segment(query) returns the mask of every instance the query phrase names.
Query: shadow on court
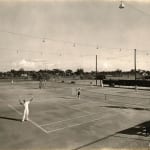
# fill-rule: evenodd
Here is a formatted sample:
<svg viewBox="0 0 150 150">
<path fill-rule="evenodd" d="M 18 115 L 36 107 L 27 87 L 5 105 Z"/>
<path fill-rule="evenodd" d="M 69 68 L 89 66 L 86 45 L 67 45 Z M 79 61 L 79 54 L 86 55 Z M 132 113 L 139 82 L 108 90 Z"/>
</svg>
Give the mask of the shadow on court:
<svg viewBox="0 0 150 150">
<path fill-rule="evenodd" d="M 8 117 L 2 116 L 0 116 L 0 119 L 3 119 L 15 121 L 19 121 L 20 123 L 21 119 Z"/>
<path fill-rule="evenodd" d="M 129 135 L 133 135 L 146 136 L 150 136 L 150 121 L 148 121 L 143 123 L 142 123 L 135 126 L 127 129 L 120 132 L 118 133 Z"/>
<path fill-rule="evenodd" d="M 150 109 L 148 108 L 135 107 L 131 107 L 121 106 L 99 106 L 102 107 L 113 108 L 124 109 L 128 109 L 141 110 L 150 111 Z"/>
<path fill-rule="evenodd" d="M 60 97 L 58 98 L 67 99 L 75 99 L 77 97 Z"/>
</svg>

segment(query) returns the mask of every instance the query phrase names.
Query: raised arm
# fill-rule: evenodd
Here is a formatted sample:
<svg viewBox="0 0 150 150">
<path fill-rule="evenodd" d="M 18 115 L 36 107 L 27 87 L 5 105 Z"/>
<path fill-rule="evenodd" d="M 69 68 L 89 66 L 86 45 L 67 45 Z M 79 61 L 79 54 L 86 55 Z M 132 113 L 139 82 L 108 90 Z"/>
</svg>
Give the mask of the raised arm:
<svg viewBox="0 0 150 150">
<path fill-rule="evenodd" d="M 19 101 L 19 102 L 22 106 L 24 104 L 23 101 L 22 102 L 20 98 Z"/>
</svg>

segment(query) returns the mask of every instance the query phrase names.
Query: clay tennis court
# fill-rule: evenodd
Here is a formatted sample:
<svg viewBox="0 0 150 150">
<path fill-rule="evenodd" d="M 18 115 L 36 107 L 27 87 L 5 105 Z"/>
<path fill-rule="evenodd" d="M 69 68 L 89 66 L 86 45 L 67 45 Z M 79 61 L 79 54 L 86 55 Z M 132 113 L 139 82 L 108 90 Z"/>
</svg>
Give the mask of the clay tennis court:
<svg viewBox="0 0 150 150">
<path fill-rule="evenodd" d="M 38 88 L 38 82 L 29 81 L 27 82 L 16 82 L 12 85 L 8 82 L 1 82 L 0 85 L 0 149 L 5 150 L 16 149 L 14 150 L 27 149 L 63 149 L 67 150 L 88 149 L 142 149 L 148 149 L 150 136 L 146 135 L 146 130 L 150 125 L 149 121 L 150 119 L 150 101 L 149 97 L 150 95 L 149 91 L 144 90 L 140 90 L 117 88 L 104 87 L 104 88 L 94 86 L 79 84 L 73 84 L 53 82 L 47 82 L 45 87 L 42 89 Z M 18 97 L 24 97 L 28 98 L 33 93 L 34 99 L 30 106 L 30 120 L 27 122 L 21 122 L 23 110 L 22 106 L 18 102 Z M 81 98 L 78 100 L 73 91 L 79 87 L 81 88 Z"/>
</svg>

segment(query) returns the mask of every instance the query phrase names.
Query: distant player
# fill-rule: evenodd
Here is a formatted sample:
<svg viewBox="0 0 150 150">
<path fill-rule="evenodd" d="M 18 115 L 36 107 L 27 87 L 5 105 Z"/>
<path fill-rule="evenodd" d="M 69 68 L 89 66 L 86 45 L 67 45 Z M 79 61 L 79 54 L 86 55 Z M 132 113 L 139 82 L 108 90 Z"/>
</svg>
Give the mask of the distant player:
<svg viewBox="0 0 150 150">
<path fill-rule="evenodd" d="M 100 80 L 100 86 L 103 88 L 104 87 L 103 82 L 103 80 Z"/>
<path fill-rule="evenodd" d="M 15 81 L 11 80 L 11 84 L 15 83 L 13 82 Z"/>
<path fill-rule="evenodd" d="M 41 90 L 42 87 L 42 83 L 43 85 L 42 80 L 40 80 L 39 83 L 39 87 Z"/>
<path fill-rule="evenodd" d="M 80 99 L 81 91 L 79 87 L 77 90 L 77 98 Z"/>
<path fill-rule="evenodd" d="M 24 99 L 22 100 L 19 99 L 19 103 L 24 106 L 24 111 L 22 119 L 22 122 L 30 120 L 29 119 L 29 105 L 32 100 L 33 100 L 33 96 L 31 99 L 27 100 Z"/>
<path fill-rule="evenodd" d="M 48 81 L 44 80 L 44 85 L 43 85 L 45 89 L 46 85 L 46 82 Z"/>
</svg>

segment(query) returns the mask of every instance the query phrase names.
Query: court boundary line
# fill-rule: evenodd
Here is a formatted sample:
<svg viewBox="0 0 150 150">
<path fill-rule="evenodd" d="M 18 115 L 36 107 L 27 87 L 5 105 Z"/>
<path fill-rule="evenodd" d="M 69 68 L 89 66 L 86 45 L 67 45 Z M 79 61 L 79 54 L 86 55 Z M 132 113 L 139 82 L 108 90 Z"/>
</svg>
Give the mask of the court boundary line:
<svg viewBox="0 0 150 150">
<path fill-rule="evenodd" d="M 96 143 L 104 140 L 108 138 L 112 137 L 116 135 L 116 131 L 115 133 L 109 135 L 96 140 L 83 145 L 77 147 L 71 150 L 78 150 L 86 147 Z"/>
<path fill-rule="evenodd" d="M 77 107 L 77 105 L 86 104 L 86 103 L 76 104 L 72 106 L 64 105 L 64 104 L 60 103 L 60 101 L 57 102 L 56 101 L 49 104 L 56 104 L 56 105 L 64 106 L 64 107 L 67 107 L 73 110 L 79 111 L 87 114 L 94 114 L 88 111 L 81 110 L 80 108 L 74 108 L 74 106 Z M 38 103 L 42 103 L 40 101 L 33 104 L 38 105 Z M 50 110 L 42 111 L 42 114 L 43 112 L 50 112 Z M 14 106 L 19 106 L 19 104 Z M 89 103 L 92 103 L 92 101 L 90 102 Z M 87 102 L 88 103 L 88 102 Z"/>
<path fill-rule="evenodd" d="M 59 123 L 72 120 L 78 119 L 84 117 L 86 117 L 99 114 L 102 112 L 97 112 L 99 113 L 93 113 L 86 115 L 78 116 L 71 119 L 66 119 L 58 121 L 53 122 L 51 123 L 47 123 L 39 126 L 49 126 L 50 125 Z M 109 112 L 108 110 L 107 112 Z"/>
<path fill-rule="evenodd" d="M 40 129 L 45 133 L 48 134 L 48 131 L 43 128 L 35 122 L 33 120 L 29 119 L 29 122 L 35 126 Z M 10 108 L 20 115 L 21 115 L 23 114 L 19 111 L 13 106 L 9 104 L 8 105 L 9 109 Z"/>
<path fill-rule="evenodd" d="M 73 108 L 72 106 L 67 106 L 63 104 L 59 104 L 61 103 L 58 104 L 69 108 L 75 110 L 86 113 L 87 114 L 93 114 L 91 112 L 85 111 L 82 110 L 77 108 Z"/>
<path fill-rule="evenodd" d="M 67 127 L 60 128 L 53 130 L 47 130 L 48 134 L 51 133 L 58 131 L 59 131 L 70 128 L 78 126 L 89 123 L 93 122 L 98 121 L 104 117 L 100 117 L 102 118 L 99 118 L 89 121 L 83 123 L 79 123 L 71 125 L 65 126 Z"/>
<path fill-rule="evenodd" d="M 80 116 L 70 119 L 66 119 L 58 121 L 52 122 L 53 123 L 48 123 L 40 125 L 41 126 L 49 126 L 50 125 L 59 123 L 72 120 L 84 117 L 88 117 L 89 116 L 94 115 L 94 113 L 92 114 Z"/>
<path fill-rule="evenodd" d="M 95 93 L 99 95 L 103 95 L 106 96 L 104 95 L 108 96 L 107 95 L 111 97 L 112 96 L 122 97 L 129 98 L 133 98 L 137 99 L 138 97 L 139 100 L 143 100 L 143 99 L 147 100 L 149 100 L 149 99 L 148 97 L 144 97 L 130 96 L 126 96 L 128 95 L 123 96 L 120 94 L 111 94 L 105 93 L 101 93 L 94 91 L 92 89 L 90 90 L 84 90 L 87 92 Z M 133 105 L 137 105 L 136 103 L 126 103 L 122 102 L 124 103 L 120 102 L 121 103 L 124 104 L 126 104 L 129 105 L 127 104 L 131 105 L 129 104 Z M 106 99 L 106 101 L 110 101 L 114 102 L 116 101 L 112 101 L 114 100 Z M 138 105 L 142 106 L 143 106 L 145 105 L 138 104 Z M 148 101 L 148 103 L 149 105 L 149 101 Z M 116 102 L 118 102 L 119 103 L 117 100 Z M 88 97 L 90 97 L 89 95 Z M 85 95 L 84 94 L 84 96 L 85 96 Z M 146 105 L 147 105 L 147 104 L 146 103 Z"/>
<path fill-rule="evenodd" d="M 89 100 L 91 101 L 83 103 L 73 105 L 73 107 L 77 107 L 81 105 L 87 104 L 91 104 L 89 103 L 94 104 L 100 104 L 100 102 L 93 101 Z"/>
<path fill-rule="evenodd" d="M 144 109 L 146 104 L 147 106 L 150 102 L 148 102 L 144 105 L 143 105 L 138 102 L 138 104 L 130 102 L 129 103 L 121 101 L 122 102 L 118 101 L 113 101 L 114 97 L 113 99 L 108 99 L 101 101 L 107 104 L 112 104 L 112 102 L 116 104 L 127 105 L 128 107 L 128 105 L 132 106 L 131 105 L 133 106 L 144 107 Z M 106 95 L 111 96 L 115 96 L 124 97 L 128 97 L 128 96 L 115 95 L 113 94 L 100 93 L 92 91 L 90 91 L 88 92 L 96 93 L 100 95 L 104 94 L 102 95 L 106 96 L 104 95 L 108 96 Z M 133 97 L 135 96 L 132 97 L 130 95 L 129 98 L 139 98 L 139 97 Z M 101 102 L 96 101 L 95 100 L 95 104 L 96 102 L 99 103 Z M 86 97 L 90 97 L 91 96 L 87 96 L 83 95 Z M 144 99 L 148 100 L 148 98 L 144 98 Z M 91 103 L 92 101 L 93 103 L 94 101 L 89 100 L 91 101 Z M 142 97 L 140 97 L 140 99 L 142 99 Z"/>
<path fill-rule="evenodd" d="M 61 106 L 67 107 L 71 109 L 75 110 L 86 113 L 87 114 L 93 114 L 90 112 L 81 110 L 77 108 L 73 108 L 73 106 L 63 105 L 65 104 L 60 103 L 60 101 L 56 102 L 51 102 Z M 47 112 L 49 111 L 44 111 Z M 79 105 L 80 105 L 80 104 L 79 103 Z"/>
<path fill-rule="evenodd" d="M 9 109 L 10 108 L 16 112 L 20 115 L 22 115 L 22 113 L 16 109 L 16 108 L 9 104 L 8 105 Z"/>
<path fill-rule="evenodd" d="M 142 138 L 138 139 L 137 138 L 133 138 L 129 137 L 131 138 L 127 137 L 120 136 L 119 137 L 118 132 L 116 132 L 114 133 L 109 135 L 102 138 L 96 140 L 83 145 L 77 147 L 71 150 L 79 150 L 83 148 L 87 147 L 91 145 L 102 141 L 111 137 L 120 138 L 128 138 L 134 140 L 141 140 L 149 142 L 148 141 L 150 140 L 140 139 Z M 119 130 L 119 132 L 120 132 L 120 131 Z"/>
<path fill-rule="evenodd" d="M 89 103 L 100 103 L 98 102 L 94 102 L 90 101 L 86 103 L 76 104 L 72 106 L 70 106 L 58 103 L 59 102 L 51 102 L 58 105 L 67 107 L 74 110 L 82 112 L 88 114 L 86 115 L 79 116 L 72 118 L 74 119 L 68 119 L 70 118 L 62 120 L 50 123 L 40 124 L 38 125 L 40 126 L 44 126 L 57 123 L 61 122 L 59 123 L 66 121 L 77 119 L 83 117 L 94 115 L 98 114 L 101 112 L 96 113 L 88 112 L 89 111 L 84 111 L 79 108 L 75 108 L 73 107 L 78 107 L 78 104 L 80 106 L 81 105 Z M 40 113 L 46 112 L 50 112 L 50 110 L 45 110 L 47 111 L 43 111 Z M 19 104 L 18 105 L 14 105 L 17 106 L 21 106 Z M 19 112 L 17 113 L 21 113 L 21 114 L 23 113 Z M 92 106 L 95 107 L 97 106 Z M 13 107 L 14 110 L 14 106 Z"/>
</svg>

